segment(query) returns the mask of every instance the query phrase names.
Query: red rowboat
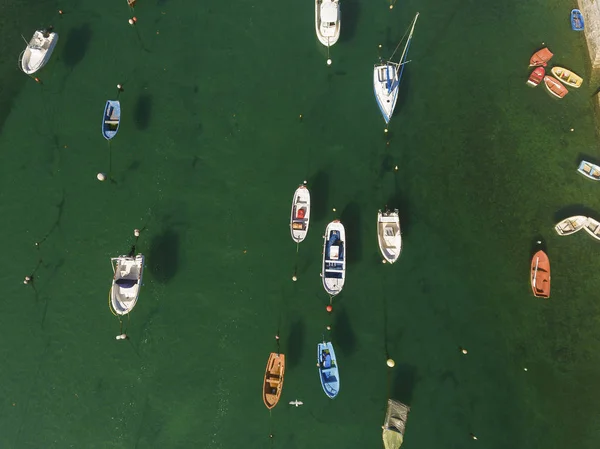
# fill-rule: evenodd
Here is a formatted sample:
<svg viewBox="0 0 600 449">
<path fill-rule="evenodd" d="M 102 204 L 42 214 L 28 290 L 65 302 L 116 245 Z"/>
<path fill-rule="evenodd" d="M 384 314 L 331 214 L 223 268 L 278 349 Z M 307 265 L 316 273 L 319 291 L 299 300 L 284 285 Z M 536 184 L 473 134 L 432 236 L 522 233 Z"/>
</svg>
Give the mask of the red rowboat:
<svg viewBox="0 0 600 449">
<path fill-rule="evenodd" d="M 544 76 L 544 82 L 549 92 L 553 95 L 559 98 L 563 98 L 568 92 L 567 88 L 555 78 L 550 76 Z"/>
<path fill-rule="evenodd" d="M 530 276 L 532 289 L 534 296 L 544 298 L 549 298 L 550 294 L 550 265 L 548 256 L 544 251 L 540 250 L 534 254 L 531 263 Z"/>
<path fill-rule="evenodd" d="M 545 71 L 543 67 L 537 67 L 537 68 L 533 70 L 529 77 L 527 84 L 530 85 L 534 87 L 538 85 L 543 79 L 545 75 Z"/>
<path fill-rule="evenodd" d="M 530 59 L 530 67 L 541 66 L 546 66 L 548 61 L 553 57 L 553 53 L 547 48 L 543 48 L 532 55 Z"/>
</svg>

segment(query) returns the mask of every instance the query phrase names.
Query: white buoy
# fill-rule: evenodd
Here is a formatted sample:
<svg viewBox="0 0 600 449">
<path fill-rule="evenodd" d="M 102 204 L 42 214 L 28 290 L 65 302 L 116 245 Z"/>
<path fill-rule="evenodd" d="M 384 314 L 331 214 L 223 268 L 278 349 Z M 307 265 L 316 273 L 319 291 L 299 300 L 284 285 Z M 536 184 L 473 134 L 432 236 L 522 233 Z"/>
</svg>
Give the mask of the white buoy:
<svg viewBox="0 0 600 449">
<path fill-rule="evenodd" d="M 574 128 L 571 128 L 570 131 L 573 132 L 574 130 Z"/>
<path fill-rule="evenodd" d="M 106 179 L 106 175 L 103 173 L 98 173 L 97 175 L 97 179 L 100 181 L 105 181 Z"/>
<path fill-rule="evenodd" d="M 333 208 L 332 211 L 335 212 L 336 212 L 336 208 Z"/>
<path fill-rule="evenodd" d="M 399 169 L 397 165 L 395 167 L 395 171 L 399 171 L 397 170 Z"/>
<path fill-rule="evenodd" d="M 388 129 L 386 127 L 384 130 L 384 133 L 388 133 Z"/>
<path fill-rule="evenodd" d="M 135 237 L 139 237 L 140 235 L 140 230 L 138 229 L 134 229 L 134 235 Z"/>
<path fill-rule="evenodd" d="M 117 86 L 116 86 L 118 90 L 122 90 L 122 85 L 121 84 L 117 84 Z"/>
<path fill-rule="evenodd" d="M 129 19 L 128 22 L 130 25 L 134 25 L 134 23 L 133 19 Z"/>
<path fill-rule="evenodd" d="M 118 335 L 114 338 L 116 338 L 116 340 L 124 340 L 128 337 L 127 336 L 126 334 L 120 334 L 122 335 Z"/>
<path fill-rule="evenodd" d="M 297 281 L 297 277 L 294 275 L 292 278 L 292 279 L 295 283 Z"/>
<path fill-rule="evenodd" d="M 468 352 L 465 348 L 461 348 L 461 350 L 462 354 L 467 355 L 468 353 Z"/>
<path fill-rule="evenodd" d="M 387 359 L 386 363 L 388 367 L 393 368 L 395 365 L 395 361 L 393 359 L 389 358 L 390 359 Z"/>
<path fill-rule="evenodd" d="M 386 260 L 384 258 L 382 261 L 383 264 L 386 264 Z"/>
<path fill-rule="evenodd" d="M 393 9 L 393 4 L 391 4 L 389 8 L 389 9 Z"/>
<path fill-rule="evenodd" d="M 523 371 L 528 371 L 528 369 L 526 368 L 522 368 L 525 370 Z"/>
<path fill-rule="evenodd" d="M 307 180 L 304 180 L 303 183 L 305 186 L 307 184 Z"/>
<path fill-rule="evenodd" d="M 332 64 L 332 60 L 331 59 L 327 59 L 327 65 L 331 65 Z"/>
</svg>

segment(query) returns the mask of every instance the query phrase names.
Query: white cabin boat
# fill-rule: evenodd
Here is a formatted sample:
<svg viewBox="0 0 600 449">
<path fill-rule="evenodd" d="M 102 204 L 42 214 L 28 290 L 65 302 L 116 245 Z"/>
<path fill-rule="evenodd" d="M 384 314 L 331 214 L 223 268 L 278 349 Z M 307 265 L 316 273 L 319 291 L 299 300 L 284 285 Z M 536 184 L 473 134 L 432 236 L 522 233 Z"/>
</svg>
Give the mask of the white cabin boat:
<svg viewBox="0 0 600 449">
<path fill-rule="evenodd" d="M 345 228 L 339 220 L 335 220 L 328 224 L 324 238 L 323 259 L 321 276 L 325 290 L 329 295 L 334 296 L 340 293 L 344 285 L 347 254 L 346 253 Z"/>
<path fill-rule="evenodd" d="M 584 230 L 590 235 L 597 240 L 600 240 L 600 222 L 590 217 L 588 217 L 586 222 L 584 226 Z"/>
<path fill-rule="evenodd" d="M 141 253 L 136 256 L 120 256 L 115 258 L 111 258 L 111 264 L 113 267 L 114 275 L 110 294 L 112 311 L 118 315 L 127 315 L 135 306 L 139 296 L 142 279 L 144 264 L 144 257 Z"/>
<path fill-rule="evenodd" d="M 577 171 L 586 177 L 592 180 L 599 181 L 600 179 L 600 166 L 587 161 L 582 161 L 578 167 Z"/>
<path fill-rule="evenodd" d="M 292 205 L 290 220 L 290 229 L 292 238 L 295 242 L 299 243 L 303 241 L 308 233 L 310 217 L 310 193 L 308 189 L 305 185 L 300 185 L 295 192 Z"/>
<path fill-rule="evenodd" d="M 317 37 L 322 44 L 328 47 L 333 46 L 339 39 L 341 27 L 341 17 L 339 0 L 315 0 L 315 26 Z"/>
<path fill-rule="evenodd" d="M 397 260 L 400 255 L 402 247 L 401 231 L 398 210 L 391 211 L 382 212 L 378 211 L 378 221 L 377 228 L 379 248 L 385 260 L 391 264 L 392 264 Z"/>
<path fill-rule="evenodd" d="M 395 62 L 391 60 L 402 42 L 401 40 L 396 49 L 388 61 L 375 64 L 373 74 L 373 87 L 376 100 L 385 121 L 387 125 L 391 119 L 397 100 L 400 82 L 405 64 L 407 63 L 407 57 L 414 30 L 419 13 L 417 13 L 411 25 L 407 40 L 399 62 Z"/>
<path fill-rule="evenodd" d="M 570 235 L 582 229 L 585 225 L 587 221 L 587 217 L 583 216 L 573 216 L 565 219 L 559 222 L 555 227 L 557 233 L 562 236 Z"/>
<path fill-rule="evenodd" d="M 58 34 L 56 33 L 45 30 L 36 30 L 33 35 L 26 48 L 19 57 L 19 65 L 22 71 L 27 74 L 30 75 L 38 71 L 47 63 L 51 56 L 58 39 Z"/>
</svg>

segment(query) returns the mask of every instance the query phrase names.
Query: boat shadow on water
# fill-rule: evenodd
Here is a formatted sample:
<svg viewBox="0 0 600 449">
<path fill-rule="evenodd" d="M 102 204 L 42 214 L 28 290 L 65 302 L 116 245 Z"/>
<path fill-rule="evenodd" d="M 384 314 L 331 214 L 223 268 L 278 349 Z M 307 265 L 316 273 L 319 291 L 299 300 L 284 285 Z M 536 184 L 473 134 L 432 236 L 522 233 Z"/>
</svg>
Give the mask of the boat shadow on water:
<svg viewBox="0 0 600 449">
<path fill-rule="evenodd" d="M 289 369 L 298 365 L 302 357 L 303 351 L 305 345 L 306 325 L 302 319 L 296 319 L 292 324 L 290 329 L 286 347 L 286 364 Z"/>
<path fill-rule="evenodd" d="M 62 55 L 65 65 L 72 69 L 80 62 L 81 62 L 85 55 L 91 41 L 92 31 L 89 23 L 85 23 L 78 27 L 73 28 L 68 32 Z"/>
<path fill-rule="evenodd" d="M 311 193 L 311 220 L 318 221 L 325 219 L 327 217 L 330 188 L 330 176 L 326 170 L 320 170 L 311 178 L 309 178 L 307 186 Z"/>
<path fill-rule="evenodd" d="M 555 212 L 553 217 L 555 224 L 569 217 L 580 215 L 597 219 L 600 218 L 600 214 L 595 210 L 581 204 L 573 204 L 562 207 Z M 536 240 L 543 240 L 541 237 Z"/>
<path fill-rule="evenodd" d="M 404 363 L 398 363 L 391 372 L 393 376 L 390 389 L 391 398 L 398 400 L 407 405 L 411 405 L 413 394 L 417 381 L 417 372 L 414 366 Z"/>
<path fill-rule="evenodd" d="M 398 96 L 392 117 L 392 121 L 396 117 L 400 115 L 403 108 L 407 101 L 408 96 L 410 93 L 411 67 L 410 69 L 411 62 L 408 62 L 405 67 L 403 72 L 398 91 Z M 386 140 L 392 141 L 391 140 L 393 136 L 389 131 L 386 135 Z"/>
<path fill-rule="evenodd" d="M 138 97 L 134 110 L 134 123 L 138 129 L 143 131 L 147 129 L 150 123 L 152 112 L 153 100 L 151 95 L 143 94 Z"/>
<path fill-rule="evenodd" d="M 168 283 L 177 273 L 180 260 L 180 244 L 181 240 L 179 232 L 171 227 L 154 236 L 150 243 L 148 261 L 147 267 L 157 281 L 163 284 Z"/>
<path fill-rule="evenodd" d="M 346 205 L 340 216 L 340 221 L 344 226 L 346 233 L 346 247 L 350 249 L 347 253 L 347 264 L 352 264 L 358 262 L 362 259 L 362 229 L 361 212 L 359 204 L 353 201 Z"/>
<path fill-rule="evenodd" d="M 348 314 L 343 307 L 337 307 L 335 313 L 335 318 L 332 330 L 332 336 L 336 346 L 344 356 L 350 356 L 356 351 L 357 341 L 355 333 L 351 326 Z"/>
<path fill-rule="evenodd" d="M 347 42 L 353 40 L 355 35 L 360 14 L 361 6 L 358 0 L 346 0 L 341 3 L 341 21 L 340 42 Z"/>
</svg>

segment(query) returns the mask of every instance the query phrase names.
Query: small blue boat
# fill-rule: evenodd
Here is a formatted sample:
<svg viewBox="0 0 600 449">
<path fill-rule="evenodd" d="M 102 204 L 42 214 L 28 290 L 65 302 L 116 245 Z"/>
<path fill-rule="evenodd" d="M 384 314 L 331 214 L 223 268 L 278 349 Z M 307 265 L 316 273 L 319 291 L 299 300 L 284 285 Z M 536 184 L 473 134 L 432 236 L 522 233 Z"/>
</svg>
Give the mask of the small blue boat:
<svg viewBox="0 0 600 449">
<path fill-rule="evenodd" d="M 571 11 L 570 18 L 571 22 L 572 30 L 577 31 L 583 31 L 584 29 L 584 21 L 583 16 L 580 10 L 578 9 L 574 9 Z"/>
<path fill-rule="evenodd" d="M 339 391 L 340 385 L 338 366 L 337 361 L 332 343 L 323 341 L 324 342 L 318 344 L 317 350 L 319 371 L 320 379 L 322 387 L 327 396 L 332 399 L 336 397 Z"/>
<path fill-rule="evenodd" d="M 102 133 L 105 139 L 109 140 L 113 138 L 117 133 L 119 128 L 121 113 L 120 102 L 116 100 L 108 100 L 105 107 L 104 112 L 102 124 Z"/>
</svg>

